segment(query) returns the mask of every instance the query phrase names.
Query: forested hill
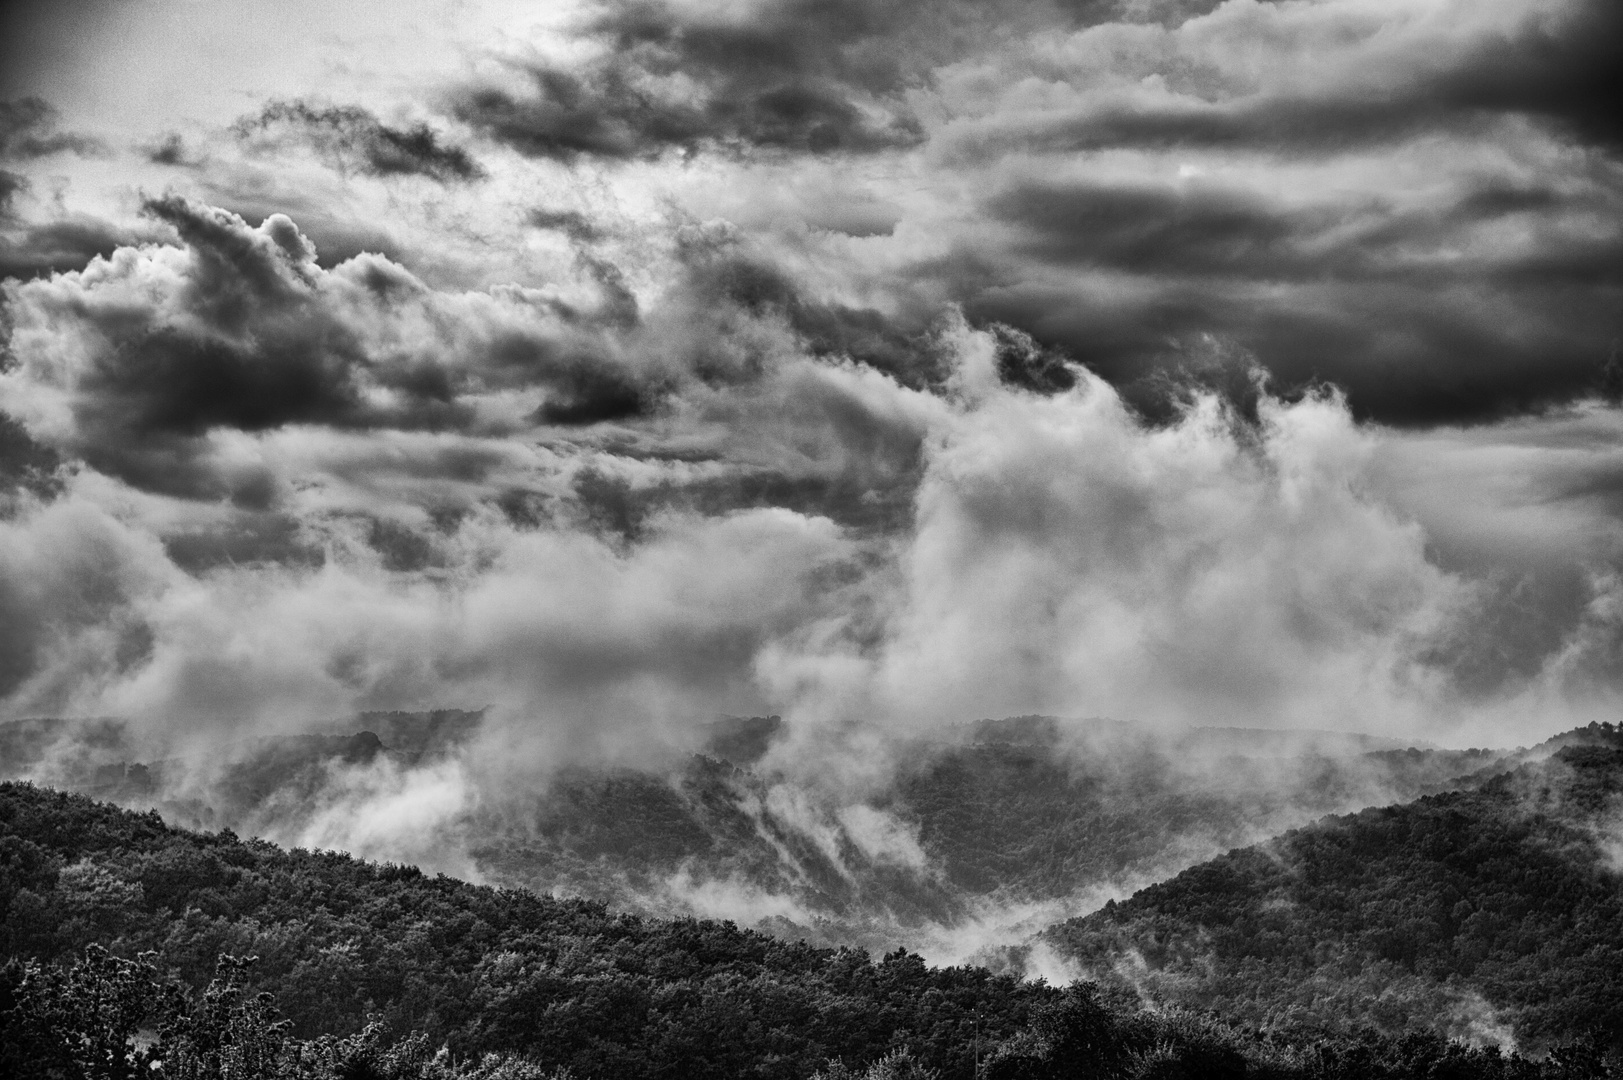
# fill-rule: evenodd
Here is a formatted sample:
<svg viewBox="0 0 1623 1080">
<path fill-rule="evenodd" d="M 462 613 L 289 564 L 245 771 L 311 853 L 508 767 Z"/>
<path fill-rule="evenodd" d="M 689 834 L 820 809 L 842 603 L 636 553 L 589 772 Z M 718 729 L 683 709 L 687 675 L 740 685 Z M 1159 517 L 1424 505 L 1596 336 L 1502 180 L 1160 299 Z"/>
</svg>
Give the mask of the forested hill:
<svg viewBox="0 0 1623 1080">
<path fill-rule="evenodd" d="M 1238 1021 L 1261 1024 L 1372 1025 L 1389 1032 L 1422 1027 L 1480 1036 L 1506 1031 L 1532 1047 L 1594 1029 L 1623 1037 L 1623 733 L 1601 727 L 1547 759 L 1489 778 L 1479 788 L 1429 796 L 1410 803 L 1328 819 L 1196 866 L 1127 900 L 1048 930 L 1046 940 L 1107 982 L 1130 986 L 1158 1000 L 1215 1010 Z"/>
<path fill-rule="evenodd" d="M 632 768 L 576 762 L 535 783 L 480 782 L 470 766 L 465 806 L 441 828 L 378 839 L 345 823 L 385 816 L 366 803 L 417 783 L 442 785 L 447 763 L 466 763 L 484 722 L 480 713 L 442 710 L 429 713 L 364 713 L 317 733 L 261 738 L 171 757 L 142 751 L 134 728 L 114 720 L 34 720 L 0 723 L 0 778 L 30 779 L 163 814 L 167 823 L 415 858 L 470 870 L 491 883 L 586 897 L 647 915 L 727 915 L 791 938 L 888 950 L 899 943 L 949 961 L 1022 940 L 1039 927 L 1220 853 L 1333 813 L 1402 800 L 1455 786 L 1457 778 L 1497 760 L 1500 752 L 1405 749 L 1389 741 L 1331 733 L 1200 729 L 1174 734 L 1127 723 L 1034 716 L 979 721 L 938 740 L 915 740 L 889 748 L 898 770 L 855 806 L 840 786 L 785 775 L 760 760 L 789 730 L 779 717 L 732 718 L 712 725 L 700 752 Z"/>
<path fill-rule="evenodd" d="M 565 900 L 423 876 L 414 868 L 363 863 L 338 853 L 285 852 L 266 843 L 167 828 L 155 814 L 138 815 L 75 796 L 8 783 L 0 786 L 0 946 L 8 956 L 62 961 L 97 943 L 125 956 L 155 949 L 160 967 L 194 988 L 207 984 L 221 955 L 258 956 L 251 975 L 301 1036 L 359 1031 L 371 1013 L 395 1033 L 421 1030 L 459 1055 L 505 1050 L 572 1067 L 579 1076 L 806 1076 L 832 1056 L 868 1062 L 902 1046 L 953 1076 L 972 1058 L 976 1016 L 988 1041 L 1011 1036 L 1051 992 L 977 969 L 928 970 L 918 956 L 897 952 L 874 964 L 861 952 L 812 949 L 716 922 L 644 920 L 584 900 Z"/>
<path fill-rule="evenodd" d="M 263 842 L 171 829 L 161 819 L 30 786 L 0 783 L 0 1074 L 47 1078 L 196 1078 L 230 1076 L 316 1080 L 520 1080 L 672 1078 L 810 1078 L 829 1080 L 1041 1080 L 1065 1077 L 1256 1077 L 1334 1080 L 1436 1076 L 1546 1079 L 1609 1076 L 1619 1063 L 1599 1042 L 1574 1043 L 1539 1063 L 1426 1035 L 1402 1039 L 1265 1037 L 1212 1020 L 1112 1006 L 1087 984 L 1062 990 L 969 968 L 934 969 L 900 950 L 876 961 L 859 951 L 818 949 L 707 921 L 662 921 L 615 914 L 598 904 L 479 886 L 332 853 L 286 852 Z"/>
</svg>

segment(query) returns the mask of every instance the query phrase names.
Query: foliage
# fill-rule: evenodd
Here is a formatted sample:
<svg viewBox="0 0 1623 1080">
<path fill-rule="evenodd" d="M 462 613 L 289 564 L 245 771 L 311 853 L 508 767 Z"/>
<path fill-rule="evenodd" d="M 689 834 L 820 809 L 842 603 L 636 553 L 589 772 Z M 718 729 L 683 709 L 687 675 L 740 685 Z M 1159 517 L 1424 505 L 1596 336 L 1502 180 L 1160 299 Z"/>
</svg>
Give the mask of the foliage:
<svg viewBox="0 0 1623 1080">
<path fill-rule="evenodd" d="M 1229 852 L 1097 913 L 1050 930 L 1050 941 L 1102 978 L 1152 996 L 1262 1026 L 1371 1027 L 1394 1034 L 1424 1028 L 1478 1039 L 1514 1038 L 1533 1047 L 1582 1038 L 1593 1029 L 1623 1043 L 1623 879 L 1613 849 L 1618 810 L 1623 807 L 1623 748 L 1603 744 L 1566 746 L 1548 760 L 1487 779 L 1480 787 L 1322 821 L 1258 846 Z"/>
<path fill-rule="evenodd" d="M 903 1047 L 944 1077 L 972 1076 L 974 1014 L 989 1039 L 1013 1034 L 1052 990 L 975 968 L 932 969 L 902 949 L 876 960 L 859 951 L 820 949 L 702 920 L 661 921 L 614 913 L 597 903 L 473 885 L 407 867 L 369 864 L 332 852 L 283 851 L 263 842 L 170 829 L 155 815 L 137 815 L 76 796 L 16 784 L 0 786 L 0 949 L 13 958 L 64 962 L 93 944 L 146 964 L 196 994 L 209 984 L 220 955 L 258 956 L 251 974 L 238 979 L 244 993 L 266 993 L 294 1039 L 359 1036 L 372 1021 L 392 1040 L 417 1031 L 462 1061 L 491 1052 L 526 1057 L 548 1068 L 570 1066 L 578 1076 L 807 1076 L 830 1058 L 870 1064 Z"/>
<path fill-rule="evenodd" d="M 1429 1077 L 1542 1080 L 1623 1075 L 1606 1039 L 1573 1040 L 1537 1062 L 1428 1035 L 1257 1030 L 1177 1010 L 1151 1014 L 1123 1004 L 1091 983 L 1060 989 L 966 967 L 932 969 L 902 949 L 875 959 L 857 950 L 812 948 L 710 921 L 641 919 L 591 903 L 479 886 L 328 852 L 282 851 L 266 843 L 168 828 L 157 818 L 26 785 L 0 785 L 0 932 L 8 959 L 0 977 L 0 1075 L 59 1077 L 266 1078 L 270 1080 L 505 1080 L 822 1077 L 826 1080 L 1058 1080 L 1073 1077 L 1247 1077 L 1312 1080 Z"/>
<path fill-rule="evenodd" d="M 150 1078 L 157 1080 L 566 1080 L 567 1071 L 550 1072 L 522 1059 L 491 1053 L 474 1062 L 456 1063 L 445 1050 L 430 1051 L 428 1040 L 418 1032 L 390 1045 L 376 1023 L 349 1037 L 322 1036 L 306 1041 L 293 1038 L 266 994 L 249 994 L 243 980 L 253 960 L 224 956 L 216 976 L 201 994 L 189 994 L 177 984 L 160 980 L 149 955 L 124 961 L 93 945 L 68 969 L 32 961 L 8 966 L 6 1008 L 0 1012 L 0 1070 L 4 1075 L 88 1080 Z"/>
</svg>

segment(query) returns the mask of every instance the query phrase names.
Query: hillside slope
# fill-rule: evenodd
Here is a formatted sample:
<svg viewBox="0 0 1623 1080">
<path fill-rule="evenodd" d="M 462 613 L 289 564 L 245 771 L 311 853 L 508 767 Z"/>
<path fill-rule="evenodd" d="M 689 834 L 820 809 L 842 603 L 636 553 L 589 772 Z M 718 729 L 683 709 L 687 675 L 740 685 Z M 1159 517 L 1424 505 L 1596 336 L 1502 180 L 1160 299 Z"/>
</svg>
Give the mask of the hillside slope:
<svg viewBox="0 0 1623 1080">
<path fill-rule="evenodd" d="M 1329 819 L 1201 864 L 1105 909 L 1047 930 L 1042 939 L 1106 982 L 1127 986 L 1155 1000 L 1211 1009 L 1240 1021 L 1264 1025 L 1374 1026 L 1389 1032 L 1425 1027 L 1488 1038 L 1509 1034 L 1534 1047 L 1594 1029 L 1623 1032 L 1623 735 L 1606 728 L 1605 738 L 1558 749 L 1552 757 L 1487 779 L 1480 787 Z"/>
<path fill-rule="evenodd" d="M 0 956 L 65 961 L 92 944 L 126 956 L 153 949 L 161 969 L 194 988 L 207 984 L 221 954 L 259 957 L 252 976 L 301 1035 L 357 1032 L 372 1015 L 398 1034 L 418 1030 L 460 1055 L 509 1050 L 549 1065 L 569 1065 L 580 1077 L 713 1076 L 805 1077 L 831 1057 L 870 1062 L 903 1045 L 948 1076 L 962 1076 L 973 1057 L 976 1025 L 989 1044 L 1014 1033 L 1054 991 L 974 968 L 928 969 L 916 955 L 898 951 L 875 963 L 861 952 L 812 948 L 714 922 L 646 920 L 582 900 L 561 900 L 423 875 L 413 868 L 363 863 L 340 854 L 280 850 L 267 843 L 168 828 L 157 818 L 26 785 L 0 783 Z"/>
<path fill-rule="evenodd" d="M 0 1036 L 0 1074 L 48 1078 L 252 1076 L 285 1080 L 493 1080 L 684 1078 L 782 1080 L 1067 1080 L 1074 1077 L 1318 1080 L 1393 1080 L 1445 1076 L 1466 1080 L 1584 1080 L 1612 1075 L 1619 1061 L 1594 1042 L 1564 1047 L 1541 1062 L 1424 1036 L 1390 1039 L 1263 1036 L 1221 1023 L 1111 1005 L 1090 985 L 1060 990 L 967 967 L 933 969 L 901 950 L 876 962 L 860 951 L 794 945 L 723 923 L 619 916 L 598 905 L 427 877 L 413 869 L 168 828 L 157 818 L 26 785 L 0 784 Z"/>
<path fill-rule="evenodd" d="M 505 885 L 586 897 L 647 914 L 723 916 L 794 939 L 886 949 L 903 944 L 946 962 L 962 960 L 1222 852 L 1323 816 L 1440 790 L 1496 758 L 1492 753 L 1402 749 L 1367 737 L 1209 729 L 1165 736 L 1131 724 L 1032 717 L 983 722 L 893 751 L 899 765 L 889 783 L 857 796 L 773 771 L 762 759 L 784 727 L 775 717 L 735 718 L 716 725 L 703 752 L 661 767 L 566 766 L 533 784 L 466 788 L 463 807 L 434 833 L 418 832 L 381 848 L 345 823 L 381 817 L 367 809 L 368 793 L 407 790 L 418 777 L 438 790 L 479 731 L 479 714 L 446 711 L 430 714 L 367 714 L 364 731 L 252 740 L 197 760 L 134 760 L 128 734 L 114 722 L 34 721 L 0 727 L 1 765 L 45 782 L 163 814 L 167 822 L 429 863 Z"/>
</svg>

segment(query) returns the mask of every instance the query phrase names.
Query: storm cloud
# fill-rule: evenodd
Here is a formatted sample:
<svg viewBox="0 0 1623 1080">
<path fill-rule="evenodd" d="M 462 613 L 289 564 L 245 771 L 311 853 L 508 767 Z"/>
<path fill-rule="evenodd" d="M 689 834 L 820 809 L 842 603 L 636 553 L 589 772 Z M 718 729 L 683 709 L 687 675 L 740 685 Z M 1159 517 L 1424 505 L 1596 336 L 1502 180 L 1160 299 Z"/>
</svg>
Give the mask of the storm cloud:
<svg viewBox="0 0 1623 1080">
<path fill-rule="evenodd" d="M 988 214 L 1011 225 L 1016 250 L 1027 259 L 1024 282 L 977 290 L 969 310 L 1027 327 L 1124 385 L 1159 367 L 1175 367 L 1204 334 L 1243 349 L 1285 388 L 1331 383 L 1345 388 L 1358 414 L 1398 423 L 1481 420 L 1574 400 L 1594 391 L 1619 328 L 1616 304 L 1623 260 L 1623 232 L 1597 210 L 1606 199 L 1484 185 L 1467 187 L 1425 209 L 1298 200 L 1283 206 L 1244 189 L 1189 181 L 1158 185 L 1020 183 L 987 201 Z M 1067 278 L 1096 281 L 1096 296 L 1065 309 L 1053 301 Z M 1539 246 L 1495 244 L 1493 233 L 1548 229 Z"/>
<path fill-rule="evenodd" d="M 936 19 L 955 20 L 955 5 L 835 0 L 786 0 L 736 12 L 710 11 L 684 5 L 637 0 L 609 3 L 583 19 L 577 34 L 596 54 L 579 65 L 513 61 L 513 72 L 523 88 L 478 84 L 458 89 L 452 96 L 452 114 L 527 155 L 565 159 L 579 157 L 630 158 L 707 149 L 861 154 L 919 144 L 925 134 L 904 93 L 927 77 L 912 49 Z"/>
<path fill-rule="evenodd" d="M 242 72 L 199 61 L 198 28 L 164 7 L 114 9 L 105 66 L 78 62 L 20 88 L 1 115 L 0 607 L 7 627 L 0 690 L 6 712 L 129 716 L 166 736 L 294 730 L 363 708 L 491 707 L 492 770 L 682 746 L 716 713 L 786 716 L 785 768 L 863 757 L 869 736 L 1017 712 L 1426 732 L 1467 741 L 1610 714 L 1623 690 L 1616 648 L 1623 556 L 1619 340 L 1623 338 L 1623 183 L 1613 97 L 1621 18 L 1600 0 L 1077 3 L 620 2 L 545 6 L 529 14 L 407 0 L 398 19 L 300 6 L 327 34 L 265 24 Z M 40 13 L 34 37 L 80 40 Z"/>
</svg>

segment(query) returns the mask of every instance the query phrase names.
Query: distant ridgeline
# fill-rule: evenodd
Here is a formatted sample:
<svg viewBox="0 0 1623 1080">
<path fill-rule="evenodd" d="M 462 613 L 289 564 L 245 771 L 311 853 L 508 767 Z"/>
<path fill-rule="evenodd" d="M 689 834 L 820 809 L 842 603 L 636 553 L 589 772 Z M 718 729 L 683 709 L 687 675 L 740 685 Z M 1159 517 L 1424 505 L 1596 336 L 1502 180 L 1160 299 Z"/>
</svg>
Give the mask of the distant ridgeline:
<svg viewBox="0 0 1623 1080">
<path fill-rule="evenodd" d="M 762 761 L 787 727 L 775 717 L 727 717 L 704 729 L 697 753 L 659 768 L 568 767 L 539 784 L 482 791 L 454 825 L 465 857 L 488 882 L 587 897 L 654 916 L 756 910 L 756 925 L 791 939 L 889 949 L 899 941 L 922 947 L 963 926 L 1022 925 L 978 938 L 998 947 L 1038 929 L 1018 912 L 1040 910 L 1047 921 L 1091 907 L 1100 891 L 1118 895 L 1220 853 L 1324 816 L 1446 789 L 1499 758 L 1495 752 L 1423 750 L 1341 733 L 1204 728 L 1169 735 L 1124 722 L 1031 716 L 979 721 L 900 748 L 892 784 L 870 794 L 857 819 L 770 771 Z M 186 759 L 142 760 L 126 727 L 115 721 L 34 720 L 0 725 L 0 772 L 162 813 L 171 824 L 301 840 L 311 820 L 362 788 L 349 774 L 424 767 L 456 753 L 479 732 L 481 713 L 442 710 L 431 713 L 367 713 L 317 734 L 251 740 Z"/>
<path fill-rule="evenodd" d="M 360 729 L 251 739 L 234 745 L 214 747 L 202 757 L 230 762 L 208 787 L 210 799 L 167 797 L 176 780 L 195 771 L 197 762 L 181 759 L 138 761 L 140 749 L 128 723 L 114 718 L 73 719 L 35 718 L 0 723 L 0 780 L 26 778 L 38 773 L 57 786 L 123 802 L 158 803 L 168 816 L 194 824 L 241 824 L 272 793 L 317 784 L 323 765 L 368 763 L 382 755 L 407 768 L 452 752 L 478 730 L 483 712 L 447 709 L 427 712 L 367 712 L 334 727 Z"/>
<path fill-rule="evenodd" d="M 1371 1026 L 1389 1032 L 1422 1027 L 1478 1038 L 1508 1035 L 1532 1048 L 1592 1031 L 1623 1041 L 1623 730 L 1597 723 L 1518 757 L 1546 759 L 1476 776 L 1472 787 L 1323 821 L 1199 865 L 1088 916 L 1054 927 L 1043 939 L 1106 984 L 1131 989 L 1154 1001 L 1204 1009 L 1249 1025 Z"/>
<path fill-rule="evenodd" d="M 337 854 L 281 850 L 264 842 L 169 828 L 159 818 L 24 784 L 4 783 L 0 793 L 0 1075 L 21 1077 L 306 1078 L 310 1080 L 493 1080 L 689 1078 L 952 1080 L 1082 1077 L 1159 1078 L 1562 1078 L 1615 1076 L 1622 1062 L 1602 1038 L 1581 1039 L 1535 1061 L 1417 1033 L 1401 1038 L 1253 1032 L 1188 1013 L 1143 1013 L 1085 985 L 1062 990 L 969 967 L 934 969 L 902 950 L 875 961 L 858 950 L 814 948 L 711 921 L 646 919 L 611 912 L 599 904 L 479 886 Z M 1568 751 L 1546 798 L 1605 801 L 1610 765 L 1600 751 Z M 1506 781 L 1502 790 L 1546 799 L 1528 774 Z"/>
</svg>

